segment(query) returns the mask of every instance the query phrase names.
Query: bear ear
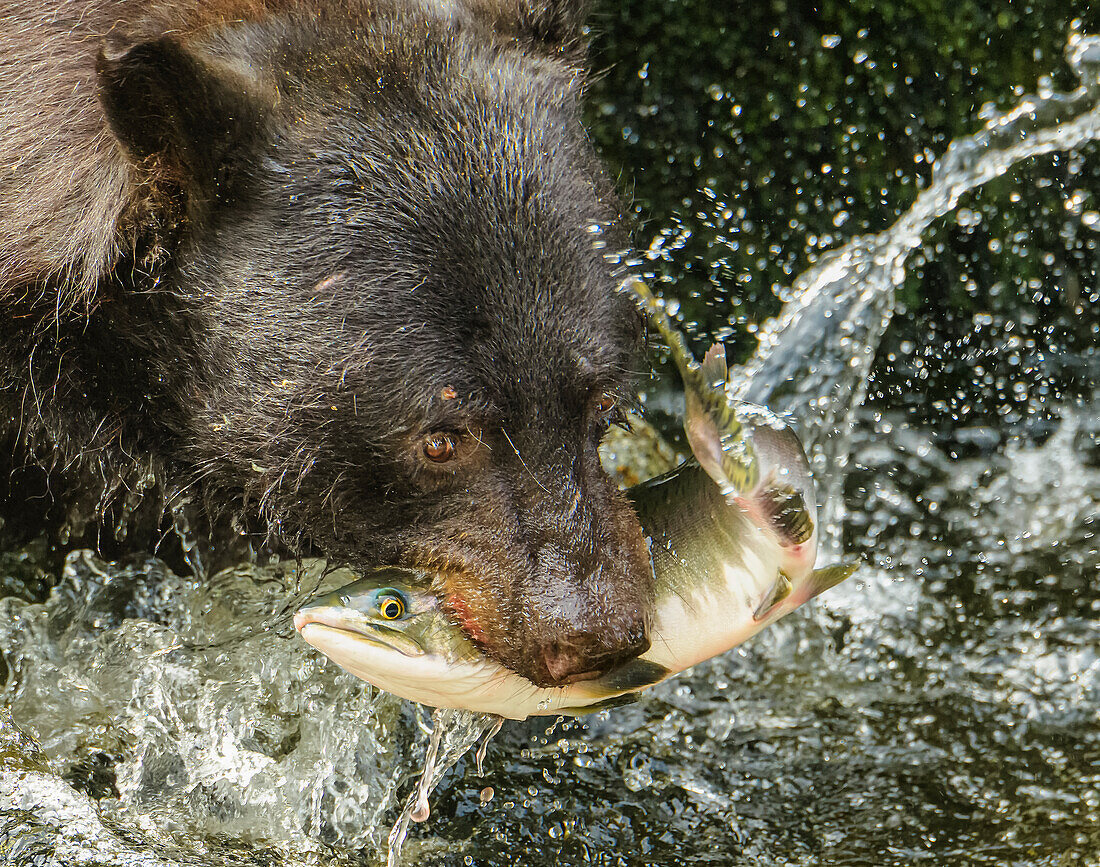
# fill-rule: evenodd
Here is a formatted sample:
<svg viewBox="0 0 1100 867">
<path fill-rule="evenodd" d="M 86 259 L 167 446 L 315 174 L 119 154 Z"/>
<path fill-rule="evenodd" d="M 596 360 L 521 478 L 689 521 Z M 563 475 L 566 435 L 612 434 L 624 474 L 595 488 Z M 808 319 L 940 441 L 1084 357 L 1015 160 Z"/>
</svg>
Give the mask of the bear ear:
<svg viewBox="0 0 1100 867">
<path fill-rule="evenodd" d="M 519 0 L 519 31 L 527 40 L 556 55 L 563 56 L 570 62 L 580 64 L 584 62 L 588 45 L 587 33 L 585 25 L 591 5 L 590 0 Z"/>
<path fill-rule="evenodd" d="M 266 112 L 255 82 L 223 63 L 196 55 L 171 36 L 129 45 L 107 42 L 98 53 L 96 64 L 99 97 L 112 132 L 135 162 L 148 164 L 156 170 L 173 172 L 179 181 L 209 198 L 218 194 L 238 150 L 263 129 Z"/>
</svg>

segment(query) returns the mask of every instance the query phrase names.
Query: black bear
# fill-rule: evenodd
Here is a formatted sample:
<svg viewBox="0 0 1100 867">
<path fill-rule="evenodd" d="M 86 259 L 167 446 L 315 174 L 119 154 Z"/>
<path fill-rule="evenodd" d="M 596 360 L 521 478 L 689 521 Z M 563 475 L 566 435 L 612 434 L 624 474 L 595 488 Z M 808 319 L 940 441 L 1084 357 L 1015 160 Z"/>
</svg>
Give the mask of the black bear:
<svg viewBox="0 0 1100 867">
<path fill-rule="evenodd" d="M 646 618 L 653 590 L 647 547 L 635 514 L 601 469 L 596 447 L 628 394 L 644 335 L 631 299 L 616 290 L 623 247 L 617 203 L 581 127 L 579 102 L 584 84 L 584 3 L 571 0 L 11 0 L 0 7 L 0 442 L 16 470 L 6 474 L 8 517 L 28 508 L 27 467 L 41 467 L 54 505 L 96 488 L 100 516 L 146 489 L 159 489 L 171 504 L 187 501 L 210 539 L 221 526 L 258 534 L 275 550 L 315 551 L 349 564 L 400 563 L 437 570 L 440 597 L 473 640 L 497 660 L 545 687 L 596 675 L 647 648 Z"/>
</svg>

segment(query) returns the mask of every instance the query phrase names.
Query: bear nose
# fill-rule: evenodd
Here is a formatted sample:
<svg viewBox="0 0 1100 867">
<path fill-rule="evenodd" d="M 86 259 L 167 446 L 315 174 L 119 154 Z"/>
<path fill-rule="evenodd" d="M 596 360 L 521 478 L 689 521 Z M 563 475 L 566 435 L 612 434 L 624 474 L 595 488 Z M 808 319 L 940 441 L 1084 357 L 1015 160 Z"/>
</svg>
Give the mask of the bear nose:
<svg viewBox="0 0 1100 867">
<path fill-rule="evenodd" d="M 552 641 L 543 647 L 539 657 L 545 676 L 540 678 L 539 686 L 561 686 L 598 678 L 648 650 L 650 643 L 644 632 L 639 635 L 630 636 L 610 648 L 599 634 L 592 634 L 572 636 L 568 641 Z"/>
</svg>

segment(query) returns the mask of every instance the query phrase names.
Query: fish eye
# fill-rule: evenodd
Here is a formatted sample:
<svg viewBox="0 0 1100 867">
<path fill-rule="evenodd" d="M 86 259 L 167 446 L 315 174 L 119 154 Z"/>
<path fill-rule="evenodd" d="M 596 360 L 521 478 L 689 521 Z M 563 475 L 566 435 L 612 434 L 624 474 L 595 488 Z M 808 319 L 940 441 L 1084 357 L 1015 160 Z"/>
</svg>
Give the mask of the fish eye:
<svg viewBox="0 0 1100 867">
<path fill-rule="evenodd" d="M 392 591 L 390 591 L 379 596 L 377 604 L 377 610 L 382 619 L 389 620 L 396 620 L 401 618 L 405 613 L 406 609 L 406 605 L 403 599 Z"/>
</svg>

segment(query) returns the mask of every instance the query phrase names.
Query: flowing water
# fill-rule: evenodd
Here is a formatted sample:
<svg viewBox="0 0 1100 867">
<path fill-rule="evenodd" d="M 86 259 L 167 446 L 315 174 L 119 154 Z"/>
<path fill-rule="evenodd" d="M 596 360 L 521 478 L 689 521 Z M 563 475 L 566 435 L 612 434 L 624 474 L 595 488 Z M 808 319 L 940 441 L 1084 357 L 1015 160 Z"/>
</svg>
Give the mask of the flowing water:
<svg viewBox="0 0 1100 867">
<path fill-rule="evenodd" d="M 1079 149 L 1100 135 L 1100 46 L 1074 34 L 1067 54 L 1080 85 L 1073 93 L 1042 89 L 946 150 L 926 191 L 891 230 L 852 241 L 795 282 L 783 315 L 762 333 L 761 349 L 743 370 L 743 395 L 793 413 L 813 447 L 819 478 L 847 507 L 833 510 L 834 544 L 868 556 L 861 574 L 739 648 L 644 694 L 639 703 L 579 721 L 508 723 L 489 749 L 484 780 L 463 751 L 484 732 L 486 721 L 454 714 L 439 718 L 431 816 L 410 834 L 405 864 L 1067 865 L 1100 863 L 1100 517 L 1100 357 L 1059 353 L 1052 333 L 1046 343 L 1006 341 L 996 351 L 1027 356 L 1040 384 L 1072 366 L 1077 388 L 1037 388 L 1020 398 L 1013 382 L 999 382 L 993 355 L 974 353 L 975 389 L 987 388 L 999 426 L 951 423 L 950 401 L 972 399 L 921 391 L 929 373 L 916 346 L 877 351 L 909 255 L 920 247 L 926 225 L 958 205 L 959 196 L 1032 154 Z M 313 564 L 234 568 L 204 582 L 178 576 L 152 557 L 108 565 L 84 550 L 71 553 L 60 577 L 44 574 L 40 550 L 0 553 L 5 598 L 0 601 L 0 860 L 15 865 L 354 865 L 383 863 L 401 810 L 425 819 L 418 778 L 433 727 L 430 713 L 364 686 L 321 659 L 294 635 L 289 617 L 300 598 L 349 578 Z M 1077 285 L 1078 317 L 1096 338 L 1096 287 Z M 1081 209 L 1084 228 L 1100 217 Z"/>
</svg>

